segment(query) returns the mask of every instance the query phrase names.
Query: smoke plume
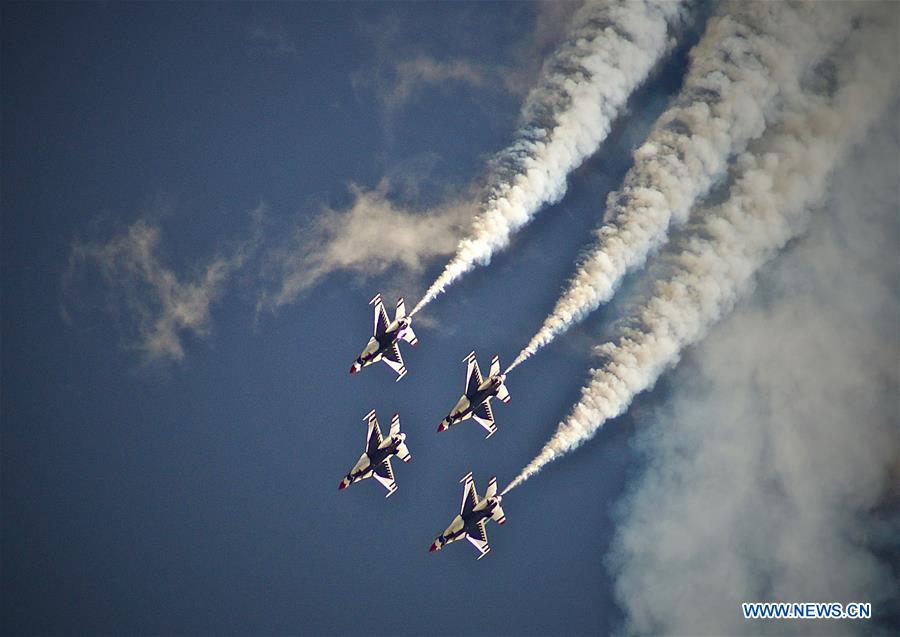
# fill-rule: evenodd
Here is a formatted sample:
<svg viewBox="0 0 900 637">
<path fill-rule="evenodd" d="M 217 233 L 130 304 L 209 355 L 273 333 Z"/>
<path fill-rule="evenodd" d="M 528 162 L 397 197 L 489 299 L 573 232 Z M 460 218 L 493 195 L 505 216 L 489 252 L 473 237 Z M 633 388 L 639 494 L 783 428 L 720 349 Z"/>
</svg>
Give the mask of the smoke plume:
<svg viewBox="0 0 900 637">
<path fill-rule="evenodd" d="M 715 321 L 729 311 L 758 268 L 804 228 L 807 213 L 824 195 L 829 174 L 849 148 L 859 139 L 896 93 L 895 77 L 882 69 L 892 67 L 896 27 L 896 12 L 873 11 L 874 18 L 860 22 L 847 44 L 842 46 L 833 68 L 838 87 L 830 97 L 811 91 L 797 97 L 796 112 L 787 114 L 778 129 L 764 136 L 761 151 L 740 156 L 738 176 L 726 202 L 705 216 L 694 233 L 667 257 L 674 274 L 658 282 L 650 299 L 637 314 L 638 327 L 625 329 L 619 338 L 596 348 L 606 360 L 583 389 L 581 398 L 544 447 L 504 492 L 518 486 L 554 459 L 574 449 L 592 437 L 605 421 L 623 413 L 637 394 L 652 386 L 664 370 L 677 362 L 682 348 L 701 339 Z"/>
<path fill-rule="evenodd" d="M 572 36 L 543 67 L 542 77 L 529 94 L 523 108 L 518 139 L 495 158 L 492 180 L 480 213 L 474 220 L 470 235 L 459 243 L 455 255 L 413 310 L 414 315 L 453 282 L 477 265 L 487 264 L 494 253 L 508 245 L 512 233 L 526 224 L 543 205 L 558 201 L 565 193 L 567 175 L 593 153 L 609 132 L 612 122 L 623 107 L 628 97 L 647 76 L 668 45 L 667 29 L 681 17 L 681 6 L 679 2 L 627 1 L 587 5 L 575 15 Z"/>
<path fill-rule="evenodd" d="M 623 187 L 608 197 L 604 224 L 596 231 L 596 243 L 581 261 L 572 279 L 539 330 L 511 365 L 512 369 L 612 297 L 626 272 L 639 267 L 665 241 L 670 224 L 684 224 L 694 203 L 705 194 L 725 175 L 731 158 L 745 150 L 749 142 L 759 137 L 796 93 L 804 71 L 823 57 L 850 25 L 849 5 L 733 2 L 723 6 L 718 16 L 712 18 L 702 39 L 691 52 L 691 65 L 676 103 L 660 117 L 646 142 L 634 154 L 635 163 L 625 178 Z"/>
</svg>

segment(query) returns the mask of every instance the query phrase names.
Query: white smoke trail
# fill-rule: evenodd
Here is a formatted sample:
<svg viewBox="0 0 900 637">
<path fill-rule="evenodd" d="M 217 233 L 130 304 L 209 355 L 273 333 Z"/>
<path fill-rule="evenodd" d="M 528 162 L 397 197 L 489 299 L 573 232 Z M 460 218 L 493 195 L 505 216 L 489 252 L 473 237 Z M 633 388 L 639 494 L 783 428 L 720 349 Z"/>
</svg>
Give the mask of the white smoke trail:
<svg viewBox="0 0 900 637">
<path fill-rule="evenodd" d="M 667 34 L 668 27 L 680 21 L 682 8 L 680 2 L 661 0 L 623 0 L 615 2 L 588 3 L 575 15 L 573 31 L 567 41 L 544 66 L 541 79 L 525 101 L 517 140 L 495 158 L 494 182 L 468 237 L 461 241 L 455 255 L 413 310 L 414 315 L 453 282 L 478 264 L 487 264 L 494 253 L 508 245 L 511 233 L 525 225 L 543 205 L 558 201 L 565 193 L 567 175 L 595 151 L 608 134 L 612 123 L 630 95 L 648 75 L 670 44 Z"/>
<path fill-rule="evenodd" d="M 766 151 L 740 157 L 741 171 L 727 201 L 703 219 L 698 232 L 669 256 L 675 273 L 656 284 L 653 295 L 637 315 L 641 327 L 626 329 L 618 340 L 596 348 L 607 360 L 583 389 L 581 398 L 541 451 L 505 489 L 504 494 L 519 485 L 556 458 L 580 446 L 598 431 L 605 421 L 624 413 L 636 394 L 651 387 L 663 371 L 677 361 L 682 348 L 701 339 L 712 324 L 730 310 L 756 270 L 803 229 L 808 210 L 824 196 L 830 172 L 854 143 L 860 140 L 870 124 L 896 96 L 896 77 L 881 70 L 890 67 L 897 12 L 873 11 L 880 18 L 868 21 L 853 36 L 848 47 L 841 49 L 837 70 L 839 88 L 831 99 L 809 94 L 802 100 L 797 113 L 786 116 L 778 132 L 766 135 Z"/>
<path fill-rule="evenodd" d="M 660 116 L 646 142 L 634 154 L 635 165 L 627 172 L 622 189 L 609 195 L 604 225 L 596 231 L 597 241 L 577 267 L 576 273 L 537 333 L 508 368 L 512 369 L 611 298 L 626 272 L 641 266 L 649 255 L 665 241 L 670 224 L 684 224 L 695 201 L 708 192 L 726 173 L 729 160 L 746 149 L 748 143 L 762 134 L 767 124 L 777 119 L 784 104 L 797 89 L 803 71 L 822 58 L 839 38 L 846 35 L 853 7 L 842 4 L 821 3 L 810 5 L 735 2 L 724 5 L 718 15 L 711 19 L 703 37 L 691 53 L 691 65 L 675 105 Z"/>
</svg>

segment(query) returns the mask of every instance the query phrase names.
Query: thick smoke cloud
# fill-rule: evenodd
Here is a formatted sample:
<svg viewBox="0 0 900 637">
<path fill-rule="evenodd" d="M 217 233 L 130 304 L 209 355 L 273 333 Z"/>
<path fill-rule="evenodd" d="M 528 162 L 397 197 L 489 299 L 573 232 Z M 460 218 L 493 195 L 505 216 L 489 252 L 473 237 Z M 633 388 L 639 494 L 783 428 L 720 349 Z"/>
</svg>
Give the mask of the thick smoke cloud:
<svg viewBox="0 0 900 637">
<path fill-rule="evenodd" d="M 899 619 L 897 575 L 886 556 L 900 554 L 898 405 L 898 251 L 898 125 L 895 109 L 833 181 L 834 197 L 812 218 L 810 234 L 761 276 L 754 302 L 743 305 L 688 356 L 671 379 L 673 395 L 665 404 L 640 419 L 637 447 L 647 466 L 621 504 L 617 534 L 610 560 L 628 634 L 891 634 L 887 621 Z M 743 621 L 740 601 L 805 601 L 809 600 L 868 601 L 874 605 L 872 622 Z M 896 62 L 882 70 L 897 75 Z"/>
<path fill-rule="evenodd" d="M 567 175 L 593 153 L 608 134 L 612 123 L 624 106 L 628 97 L 645 79 L 669 45 L 668 28 L 681 18 L 679 3 L 629 0 L 624 2 L 591 3 L 581 8 L 573 19 L 573 30 L 568 41 L 545 63 L 539 83 L 529 94 L 523 108 L 522 123 L 517 140 L 495 158 L 492 180 L 480 213 L 474 221 L 470 234 L 460 242 L 455 255 L 412 312 L 416 313 L 453 282 L 477 265 L 487 264 L 494 253 L 508 245 L 511 234 L 526 224 L 542 206 L 558 201 L 565 194 Z"/>
<path fill-rule="evenodd" d="M 620 337 L 597 348 L 606 361 L 583 389 L 581 398 L 545 446 L 505 490 L 514 488 L 556 458 L 582 445 L 608 420 L 623 413 L 637 394 L 652 386 L 662 372 L 676 363 L 683 348 L 701 339 L 713 323 L 729 312 L 757 269 L 803 229 L 809 208 L 816 205 L 824 194 L 830 172 L 896 94 L 896 76 L 882 72 L 896 62 L 895 40 L 896 12 L 874 10 L 837 54 L 835 78 L 838 88 L 834 95 L 826 96 L 810 91 L 797 101 L 797 113 L 786 117 L 781 127 L 766 135 L 760 149 L 740 157 L 738 177 L 725 204 L 708 213 L 690 236 L 667 256 L 672 275 L 658 281 L 650 299 L 636 315 L 639 325 L 625 329 Z"/>
<path fill-rule="evenodd" d="M 665 241 L 670 224 L 684 224 L 695 201 L 704 195 L 724 176 L 733 156 L 744 151 L 748 143 L 762 134 L 768 124 L 779 119 L 782 108 L 796 92 L 804 71 L 820 59 L 845 33 L 850 23 L 849 5 L 732 2 L 723 5 L 719 14 L 710 20 L 704 36 L 691 53 L 691 65 L 675 104 L 660 117 L 646 142 L 634 154 L 634 163 L 619 191 L 609 194 L 604 223 L 596 232 L 596 243 L 580 262 L 574 275 L 542 326 L 511 365 L 510 370 L 610 299 L 627 272 L 643 265 L 648 255 Z"/>
</svg>

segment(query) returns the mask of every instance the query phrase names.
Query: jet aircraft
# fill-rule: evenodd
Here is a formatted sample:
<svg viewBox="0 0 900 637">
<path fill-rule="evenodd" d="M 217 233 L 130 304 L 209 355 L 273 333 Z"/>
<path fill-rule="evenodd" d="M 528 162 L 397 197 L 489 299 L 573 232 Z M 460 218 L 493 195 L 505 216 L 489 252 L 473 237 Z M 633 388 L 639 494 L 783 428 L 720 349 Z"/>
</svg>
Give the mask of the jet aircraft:
<svg viewBox="0 0 900 637">
<path fill-rule="evenodd" d="M 490 402 L 490 398 L 496 397 L 507 405 L 511 399 L 505 384 L 506 374 L 500 374 L 500 364 L 498 356 L 494 356 L 491 362 L 489 378 L 483 380 L 474 351 L 468 354 L 463 360 L 467 365 L 467 371 L 465 391 L 446 418 L 438 426 L 437 431 L 441 432 L 458 423 L 471 417 L 477 422 L 488 432 L 486 439 L 492 436 L 496 432 L 496 428 Z"/>
<path fill-rule="evenodd" d="M 371 410 L 364 419 L 368 422 L 366 446 L 365 450 L 356 464 L 342 480 L 339 485 L 339 490 L 343 490 L 351 484 L 368 478 L 373 477 L 389 491 L 385 497 L 392 495 L 397 488 L 391 464 L 391 457 L 396 456 L 406 463 L 412 459 L 405 442 L 406 434 L 400 431 L 399 414 L 393 414 L 388 438 L 383 439 L 375 411 Z"/>
<path fill-rule="evenodd" d="M 374 305 L 374 333 L 365 348 L 350 368 L 350 374 L 356 373 L 362 368 L 382 360 L 398 374 L 397 381 L 404 377 L 407 372 L 399 348 L 399 340 L 405 340 L 415 347 L 419 342 L 411 326 L 411 317 L 407 316 L 403 298 L 398 298 L 395 318 L 392 322 L 388 320 L 380 293 L 370 300 L 369 305 Z"/>
<path fill-rule="evenodd" d="M 462 478 L 461 483 L 465 483 L 460 514 L 456 516 L 446 530 L 437 537 L 430 547 L 429 552 L 440 550 L 443 546 L 464 538 L 470 542 L 481 553 L 477 559 L 482 559 L 491 549 L 488 540 L 485 526 L 488 520 L 492 519 L 502 525 L 507 521 L 501 505 L 502 496 L 497 495 L 497 487 L 496 476 L 491 477 L 484 498 L 479 498 L 471 472 Z"/>
</svg>

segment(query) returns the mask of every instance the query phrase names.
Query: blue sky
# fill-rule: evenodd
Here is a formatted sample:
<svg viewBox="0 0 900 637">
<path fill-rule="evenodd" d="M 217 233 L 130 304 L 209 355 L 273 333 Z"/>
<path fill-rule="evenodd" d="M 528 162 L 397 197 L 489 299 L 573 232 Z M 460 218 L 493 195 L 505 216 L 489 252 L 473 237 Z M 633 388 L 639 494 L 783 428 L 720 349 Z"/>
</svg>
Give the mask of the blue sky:
<svg viewBox="0 0 900 637">
<path fill-rule="evenodd" d="M 509 362 L 549 310 L 638 145 L 681 81 L 693 32 L 629 104 L 629 111 L 593 158 L 570 176 L 569 194 L 514 238 L 512 247 L 427 307 L 417 349 L 404 349 L 409 375 L 398 384 L 384 365 L 350 377 L 346 370 L 371 333 L 371 295 L 404 293 L 412 304 L 445 263 L 439 257 L 412 274 L 393 266 L 373 277 L 335 271 L 275 311 L 257 308 L 261 292 L 271 289 L 278 270 L 269 259 L 324 213 L 353 204 L 351 184 L 370 192 L 388 177 L 387 199 L 420 210 L 458 196 L 484 175 L 485 160 L 511 140 L 528 77 L 554 41 L 554 17 L 527 3 L 77 4 L 17 3 L 2 9 L 2 508 L 2 625 L 8 634 L 606 634 L 624 621 L 606 559 L 630 482 L 642 472 L 647 455 L 632 444 L 635 421 L 661 406 L 671 391 L 668 377 L 582 449 L 504 499 L 509 525 L 488 527 L 493 552 L 478 563 L 467 544 L 429 555 L 428 545 L 458 511 L 460 477 L 472 470 L 481 490 L 493 473 L 505 484 L 534 455 L 575 400 L 593 360 L 588 350 L 621 310 L 617 300 L 510 376 L 511 406 L 494 406 L 499 432 L 487 442 L 471 422 L 438 436 L 434 428 L 463 391 L 463 356 L 475 348 L 484 367 L 494 352 Z M 94 267 L 72 270 L 73 245 L 107 242 L 140 219 L 160 229 L 159 261 L 181 281 L 193 281 L 211 259 L 247 255 L 221 288 L 199 330 L 177 332 L 184 355 L 178 360 L 147 360 L 135 322 L 147 290 L 111 286 Z M 335 486 L 364 448 L 364 414 L 375 408 L 384 426 L 399 411 L 414 461 L 394 468 L 400 489 L 388 501 L 373 480 L 339 493 Z M 457 61 L 455 75 L 404 84 L 398 63 L 411 60 Z M 391 227 L 370 240 L 391 252 Z"/>
</svg>

